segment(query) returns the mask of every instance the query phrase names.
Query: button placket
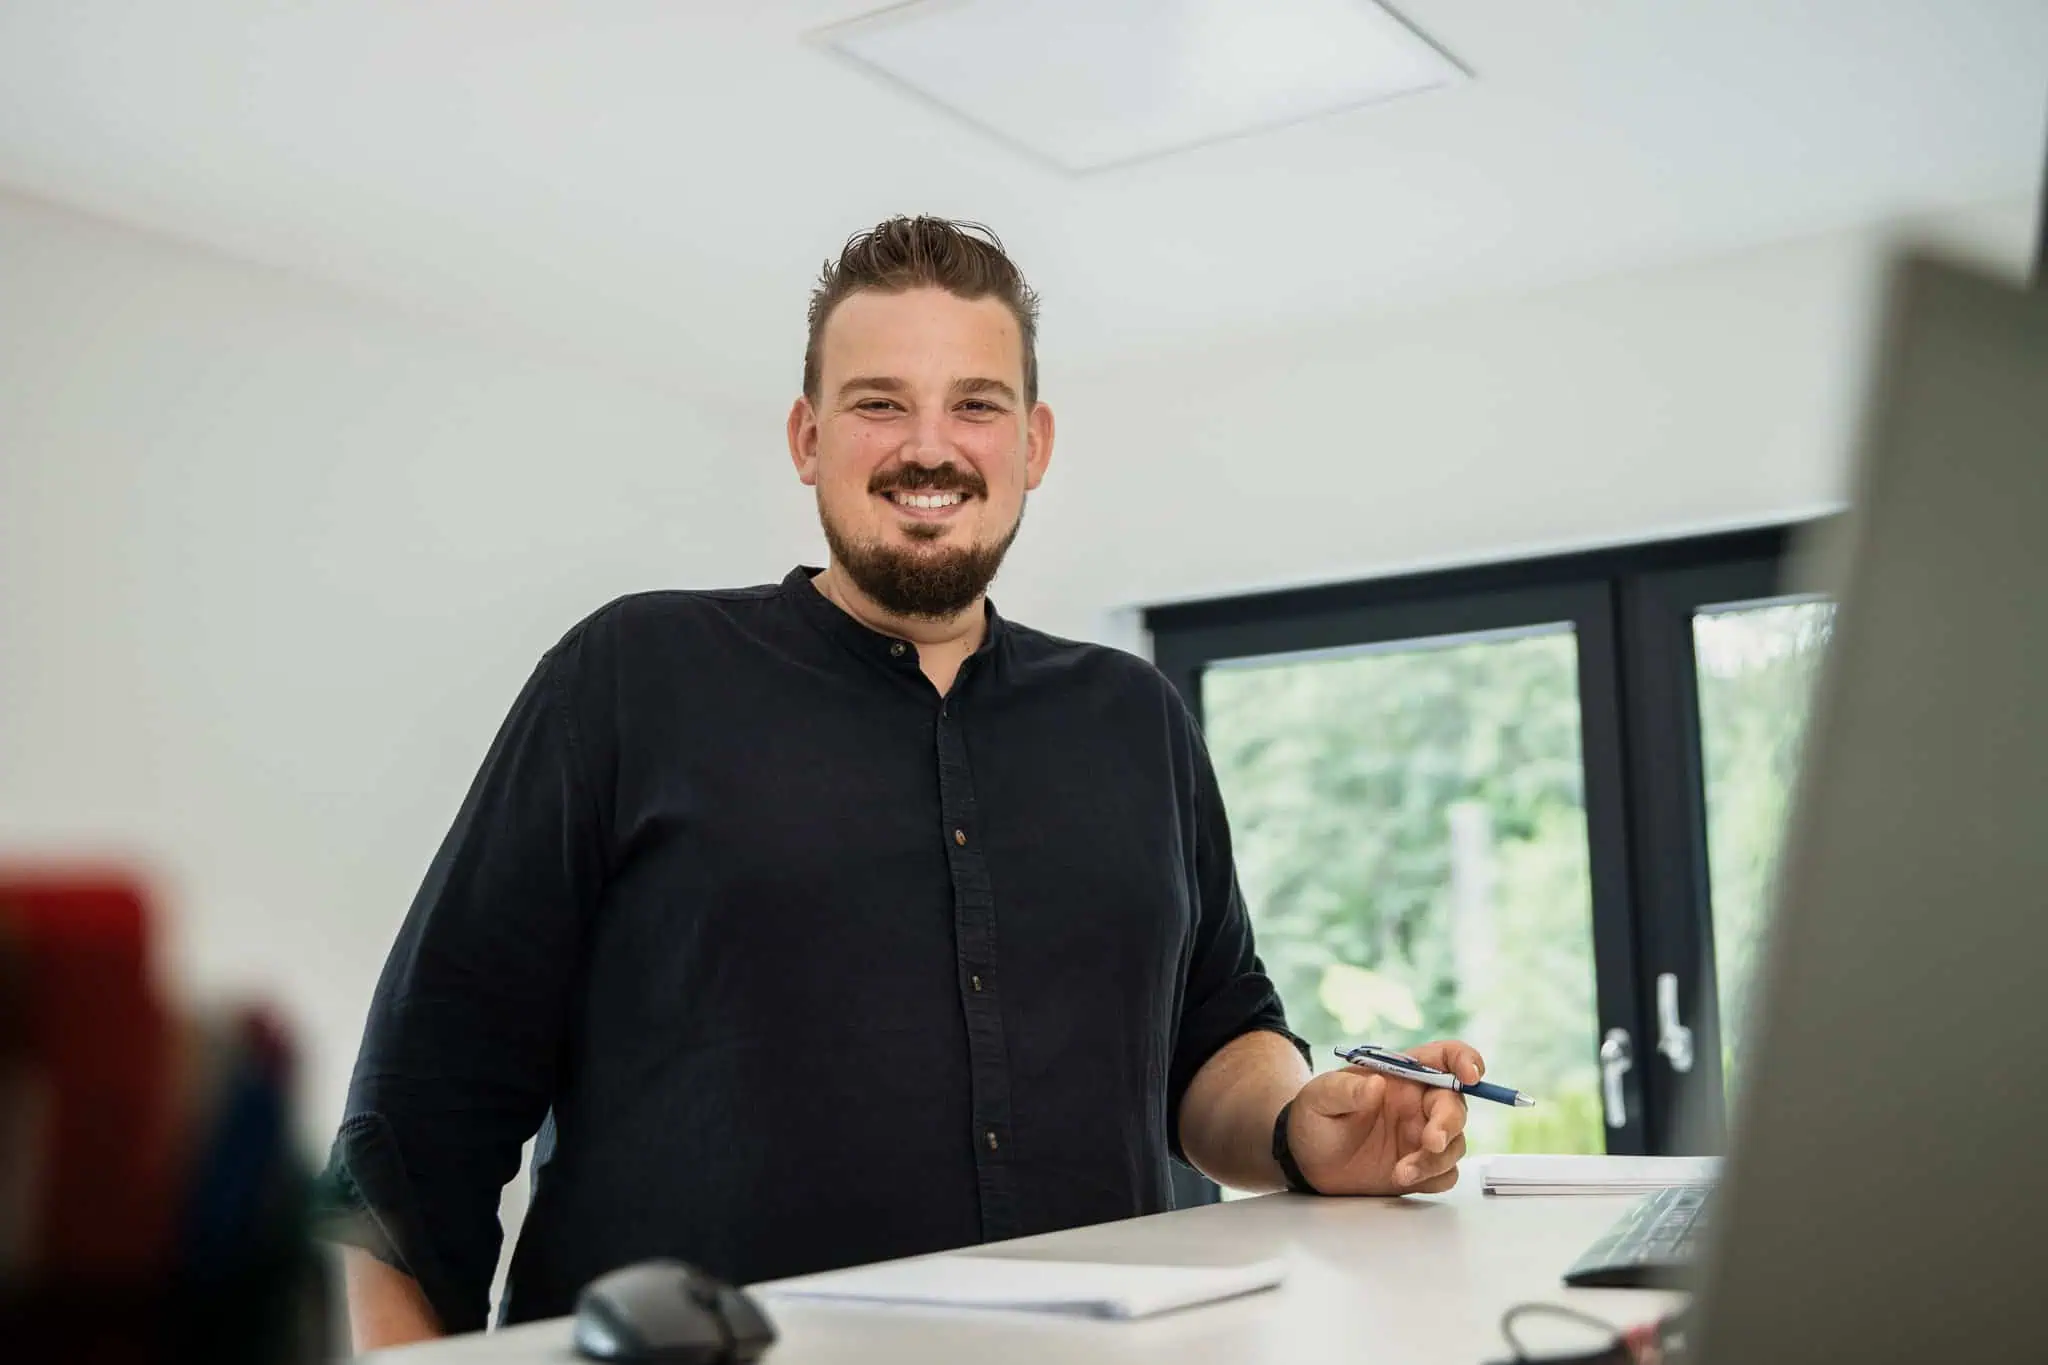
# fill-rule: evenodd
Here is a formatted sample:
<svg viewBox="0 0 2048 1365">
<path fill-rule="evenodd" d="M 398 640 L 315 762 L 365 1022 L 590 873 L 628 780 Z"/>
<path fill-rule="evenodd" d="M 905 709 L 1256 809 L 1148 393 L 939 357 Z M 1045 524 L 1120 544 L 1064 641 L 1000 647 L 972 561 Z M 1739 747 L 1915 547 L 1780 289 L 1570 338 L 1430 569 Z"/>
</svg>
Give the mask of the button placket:
<svg viewBox="0 0 2048 1365">
<path fill-rule="evenodd" d="M 975 799 L 961 723 L 963 708 L 956 692 L 934 709 L 934 734 L 939 773 L 942 837 L 952 883 L 958 983 L 967 1039 L 975 1161 L 984 1237 L 993 1240 L 1021 1234 L 1013 1183 L 1013 1153 L 1004 1149 L 1004 1135 L 1013 1129 L 1007 1049 L 1001 1012 L 992 984 L 997 951 L 994 897 L 981 845 L 968 833 L 975 828 Z"/>
</svg>

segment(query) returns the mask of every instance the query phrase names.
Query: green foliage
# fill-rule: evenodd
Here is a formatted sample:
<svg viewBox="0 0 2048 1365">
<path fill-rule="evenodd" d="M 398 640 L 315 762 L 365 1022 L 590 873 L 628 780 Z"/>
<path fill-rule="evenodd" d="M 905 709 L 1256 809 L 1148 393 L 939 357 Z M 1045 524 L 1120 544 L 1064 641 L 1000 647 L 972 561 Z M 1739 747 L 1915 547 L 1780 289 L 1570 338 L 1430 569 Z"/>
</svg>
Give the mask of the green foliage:
<svg viewBox="0 0 2048 1365">
<path fill-rule="evenodd" d="M 1590 925 L 1574 636 L 1562 629 L 1213 670 L 1203 679 L 1206 723 L 1263 957 L 1287 1003 L 1291 1020 L 1323 1057 L 1371 1017 L 1377 1041 L 1403 1045 L 1462 1033 L 1485 1019 L 1493 1069 L 1549 1099 L 1597 1095 Z M 1484 1000 L 1462 997 L 1453 929 L 1453 807 L 1479 804 L 1490 828 L 1491 930 L 1501 968 Z M 1474 1138 L 1496 1147 L 1531 1142 L 1556 1150 L 1599 1150 L 1598 1113 L 1568 1101 L 1540 1120 L 1510 1126 L 1508 1112 L 1475 1116 Z"/>
<path fill-rule="evenodd" d="M 1224 666 L 1203 677 L 1207 734 L 1235 836 L 1238 866 L 1264 959 L 1299 1030 L 1327 1065 L 1331 1048 L 1369 1030 L 1375 1041 L 1403 1045 L 1467 1033 L 1483 1043 L 1492 1071 L 1542 1098 L 1531 1112 L 1474 1106 L 1473 1150 L 1603 1151 L 1575 640 L 1562 628 Z M 1830 608 L 1814 602 L 1702 614 L 1696 629 L 1714 915 L 1726 1038 L 1739 1041 L 1739 996 L 1759 932 L 1803 731 L 1812 674 L 1828 634 Z M 1460 869 L 1453 827 L 1462 807 L 1478 806 L 1484 847 Z M 1459 876 L 1465 877 L 1467 928 L 1458 930 Z M 1474 970 L 1487 977 L 1482 987 L 1460 980 Z"/>
<path fill-rule="evenodd" d="M 1602 1105 L 1596 1086 L 1587 1085 L 1574 1088 L 1552 1089 L 1536 1109 L 1514 1111 L 1507 1116 L 1507 1138 L 1500 1150 L 1519 1152 L 1581 1154 L 1602 1154 L 1605 1150 Z"/>
<path fill-rule="evenodd" d="M 1743 1044 L 1748 992 L 1761 939 L 1808 715 L 1812 687 L 1832 629 L 1833 607 L 1826 602 L 1805 602 L 1719 612 L 1698 617 L 1695 631 L 1708 828 L 1709 872 L 1725 1078 L 1732 1089 Z"/>
</svg>

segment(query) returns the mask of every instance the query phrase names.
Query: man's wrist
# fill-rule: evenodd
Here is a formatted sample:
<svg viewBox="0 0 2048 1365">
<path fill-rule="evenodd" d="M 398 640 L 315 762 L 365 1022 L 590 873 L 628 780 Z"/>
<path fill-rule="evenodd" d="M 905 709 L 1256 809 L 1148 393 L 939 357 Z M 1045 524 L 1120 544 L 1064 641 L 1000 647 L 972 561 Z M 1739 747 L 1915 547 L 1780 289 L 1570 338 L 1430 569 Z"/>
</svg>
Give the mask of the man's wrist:
<svg viewBox="0 0 2048 1365">
<path fill-rule="evenodd" d="M 1303 1174 L 1291 1151 L 1289 1129 L 1293 1100 L 1289 1100 L 1279 1111 L 1274 1126 L 1271 1153 L 1282 1174 L 1288 1189 L 1294 1193 L 1317 1194 L 1322 1193 Z"/>
</svg>

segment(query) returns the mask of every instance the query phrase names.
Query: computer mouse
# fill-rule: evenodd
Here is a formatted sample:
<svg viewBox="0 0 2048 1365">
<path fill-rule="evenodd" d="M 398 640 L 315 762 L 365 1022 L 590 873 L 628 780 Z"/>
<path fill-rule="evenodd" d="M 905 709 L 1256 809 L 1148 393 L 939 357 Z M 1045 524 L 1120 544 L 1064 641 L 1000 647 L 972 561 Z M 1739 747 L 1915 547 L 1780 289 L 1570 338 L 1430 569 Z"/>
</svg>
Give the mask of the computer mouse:
<svg viewBox="0 0 2048 1365">
<path fill-rule="evenodd" d="M 765 1314 L 746 1293 L 688 1264 L 674 1260 L 650 1260 L 609 1272 L 588 1284 L 579 1296 L 573 1327 L 573 1342 L 579 1354 L 592 1359 L 648 1365 L 741 1365 L 759 1358 L 777 1335 Z"/>
</svg>

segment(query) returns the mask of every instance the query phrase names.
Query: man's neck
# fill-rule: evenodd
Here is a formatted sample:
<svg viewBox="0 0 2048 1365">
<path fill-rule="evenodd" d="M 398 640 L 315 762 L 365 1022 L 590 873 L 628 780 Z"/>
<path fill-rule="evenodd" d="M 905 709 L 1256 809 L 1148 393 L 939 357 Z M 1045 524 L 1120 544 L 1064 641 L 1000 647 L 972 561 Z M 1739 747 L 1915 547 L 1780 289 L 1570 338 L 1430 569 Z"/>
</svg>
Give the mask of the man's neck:
<svg viewBox="0 0 2048 1365">
<path fill-rule="evenodd" d="M 940 620 L 902 617 L 886 611 L 858 589 L 834 562 L 812 580 L 814 587 L 836 606 L 862 624 L 880 633 L 908 641 L 916 646 L 921 668 L 941 696 L 949 692 L 962 663 L 978 649 L 986 633 L 985 598 L 979 597 L 956 615 Z"/>
</svg>

